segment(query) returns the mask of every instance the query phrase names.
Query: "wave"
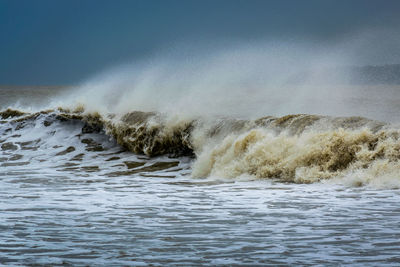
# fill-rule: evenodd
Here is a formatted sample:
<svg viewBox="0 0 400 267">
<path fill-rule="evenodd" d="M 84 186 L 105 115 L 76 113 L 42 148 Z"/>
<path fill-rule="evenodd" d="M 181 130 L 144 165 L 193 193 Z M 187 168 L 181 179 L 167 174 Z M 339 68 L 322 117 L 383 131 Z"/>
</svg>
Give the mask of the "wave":
<svg viewBox="0 0 400 267">
<path fill-rule="evenodd" d="M 360 117 L 335 117 L 300 114 L 277 117 L 269 116 L 253 120 L 242 120 L 222 117 L 189 119 L 169 116 L 161 113 L 133 111 L 120 116 L 113 114 L 104 115 L 86 112 L 82 106 L 73 110 L 63 109 L 48 110 L 32 113 L 9 109 L 0 112 L 3 124 L 8 123 L 14 127 L 13 134 L 29 122 L 41 117 L 42 127 L 47 127 L 56 121 L 63 123 L 80 123 L 82 133 L 103 133 L 113 138 L 121 146 L 135 153 L 150 156 L 168 155 L 172 157 L 190 156 L 195 158 L 192 168 L 192 177 L 207 177 L 211 176 L 227 178 L 246 176 L 257 178 L 271 178 L 286 182 L 307 183 L 337 181 L 357 186 L 366 185 L 397 187 L 400 185 L 400 130 L 393 125 Z"/>
</svg>

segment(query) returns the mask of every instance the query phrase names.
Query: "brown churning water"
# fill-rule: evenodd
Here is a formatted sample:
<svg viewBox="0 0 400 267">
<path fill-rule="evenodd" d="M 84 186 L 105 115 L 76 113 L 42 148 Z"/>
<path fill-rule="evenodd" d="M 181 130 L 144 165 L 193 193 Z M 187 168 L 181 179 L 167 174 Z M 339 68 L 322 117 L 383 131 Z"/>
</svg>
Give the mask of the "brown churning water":
<svg viewBox="0 0 400 267">
<path fill-rule="evenodd" d="M 200 178 L 212 176 L 226 178 L 234 178 L 246 176 L 263 179 L 268 178 L 277 179 L 285 182 L 310 183 L 330 180 L 355 186 L 370 185 L 377 187 L 399 187 L 400 179 L 397 175 L 400 165 L 400 156 L 399 129 L 389 124 L 360 117 L 333 117 L 301 114 L 284 116 L 279 118 L 270 116 L 254 120 L 241 120 L 225 118 L 182 120 L 171 120 L 167 115 L 151 112 L 131 112 L 118 117 L 114 115 L 103 116 L 98 113 L 88 113 L 81 107 L 75 110 L 58 109 L 29 114 L 9 109 L 0 113 L 3 119 L 7 119 L 16 124 L 20 124 L 27 120 L 33 120 L 42 113 L 48 115 L 47 124 L 52 120 L 66 122 L 76 121 L 85 123 L 81 132 L 103 132 L 116 140 L 118 144 L 132 152 L 149 156 L 169 155 L 173 157 L 194 156 L 192 176 Z"/>
</svg>

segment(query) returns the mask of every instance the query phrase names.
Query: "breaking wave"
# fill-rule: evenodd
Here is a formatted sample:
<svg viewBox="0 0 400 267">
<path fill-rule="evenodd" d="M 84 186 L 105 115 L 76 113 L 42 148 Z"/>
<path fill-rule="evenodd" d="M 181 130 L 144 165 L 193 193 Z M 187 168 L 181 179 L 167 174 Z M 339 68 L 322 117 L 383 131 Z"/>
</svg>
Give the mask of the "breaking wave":
<svg viewBox="0 0 400 267">
<path fill-rule="evenodd" d="M 393 125 L 360 117 L 335 117 L 299 114 L 280 117 L 269 116 L 254 120 L 242 120 L 222 117 L 189 119 L 169 116 L 160 113 L 135 111 L 119 116 L 113 114 L 103 115 L 86 112 L 82 106 L 74 110 L 58 109 L 31 113 L 10 109 L 0 112 L 1 124 L 11 126 L 7 131 L 14 135 L 31 122 L 41 118 L 41 127 L 47 127 L 55 122 L 81 125 L 81 133 L 103 133 L 111 137 L 121 146 L 135 153 L 150 156 L 167 155 L 171 157 L 191 156 L 195 158 L 192 168 L 192 177 L 211 177 L 234 178 L 240 177 L 269 178 L 285 182 L 303 183 L 326 182 L 342 183 L 353 186 L 370 185 L 376 187 L 387 187 L 391 188 L 400 186 L 400 130 Z M 3 150 L 12 145 L 4 138 L 1 142 Z"/>
</svg>

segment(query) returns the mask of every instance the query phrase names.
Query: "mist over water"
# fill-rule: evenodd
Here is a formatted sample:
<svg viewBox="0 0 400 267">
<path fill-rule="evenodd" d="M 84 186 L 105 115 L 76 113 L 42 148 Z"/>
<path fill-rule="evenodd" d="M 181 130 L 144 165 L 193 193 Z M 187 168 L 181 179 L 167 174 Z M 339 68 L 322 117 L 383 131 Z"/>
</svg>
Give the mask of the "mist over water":
<svg viewBox="0 0 400 267">
<path fill-rule="evenodd" d="M 71 106 L 82 104 L 87 110 L 105 113 L 123 114 L 134 110 L 159 112 L 174 116 L 196 117 L 201 116 L 223 116 L 241 118 L 256 118 L 268 115 L 279 116 L 298 113 L 338 116 L 361 116 L 386 121 L 397 121 L 398 106 L 394 102 L 400 98 L 396 85 L 364 84 L 354 83 L 350 67 L 360 66 L 364 61 L 360 59 L 361 52 L 348 45 L 343 44 L 327 46 L 311 44 L 304 42 L 259 42 L 203 48 L 189 48 L 185 46 L 160 53 L 151 58 L 111 69 L 93 77 L 80 85 L 67 101 L 63 98 L 61 104 Z"/>
</svg>

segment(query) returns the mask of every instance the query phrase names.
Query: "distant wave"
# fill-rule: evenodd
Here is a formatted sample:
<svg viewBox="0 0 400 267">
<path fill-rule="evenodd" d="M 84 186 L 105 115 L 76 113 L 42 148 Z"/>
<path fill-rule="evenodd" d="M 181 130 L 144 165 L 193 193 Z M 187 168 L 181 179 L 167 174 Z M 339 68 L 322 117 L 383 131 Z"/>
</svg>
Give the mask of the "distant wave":
<svg viewBox="0 0 400 267">
<path fill-rule="evenodd" d="M 41 116 L 43 123 L 42 127 L 47 127 L 56 121 L 64 123 L 81 123 L 83 133 L 103 132 L 116 140 L 119 145 L 135 153 L 151 156 L 168 155 L 173 157 L 188 156 L 195 156 L 192 173 L 193 177 L 207 177 L 212 176 L 228 178 L 247 176 L 258 178 L 271 178 L 286 182 L 309 183 L 324 181 L 336 181 L 353 185 L 373 185 L 377 187 L 398 187 L 400 183 L 400 130 L 392 125 L 360 117 L 334 117 L 300 114 L 277 117 L 269 116 L 254 120 L 242 120 L 218 117 L 205 119 L 200 117 L 190 120 L 158 113 L 134 111 L 118 116 L 112 114 L 105 116 L 95 113 L 86 113 L 83 106 L 75 110 L 59 109 L 30 113 L 9 109 L 0 112 L 1 123 L 11 125 L 13 134 Z M 8 142 L 2 140 L 3 144 Z"/>
</svg>

